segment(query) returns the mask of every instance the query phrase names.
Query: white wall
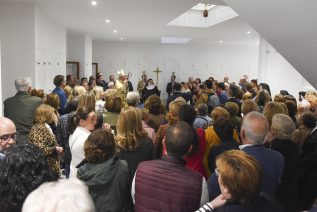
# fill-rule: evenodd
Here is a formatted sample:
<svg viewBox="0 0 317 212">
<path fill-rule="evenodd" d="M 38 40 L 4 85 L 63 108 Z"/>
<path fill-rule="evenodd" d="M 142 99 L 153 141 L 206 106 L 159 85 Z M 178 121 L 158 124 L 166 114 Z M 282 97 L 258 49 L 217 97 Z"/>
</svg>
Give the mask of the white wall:
<svg viewBox="0 0 317 212">
<path fill-rule="evenodd" d="M 16 90 L 14 86 L 14 80 L 18 77 L 26 76 L 31 77 L 34 87 L 35 77 L 35 71 L 34 73 L 35 65 L 35 43 L 34 32 L 35 28 L 34 17 L 34 5 L 22 3 L 18 3 L 0 2 L 0 37 L 2 45 L 1 55 L 2 93 L 3 100 L 15 94 Z"/>
<path fill-rule="evenodd" d="M 293 66 L 289 64 L 289 62 L 285 60 L 283 56 L 278 53 L 267 41 L 261 38 L 260 40 L 259 59 L 259 82 L 265 82 L 269 84 L 271 89 L 272 97 L 280 92 L 280 90 L 286 90 L 297 98 L 298 98 L 298 92 L 300 91 L 315 90 L 309 82 L 305 79 L 303 77 Z"/>
<path fill-rule="evenodd" d="M 53 80 L 54 76 L 59 74 L 66 75 L 66 29 L 62 26 L 58 24 L 53 21 L 48 17 L 37 7 L 35 7 L 35 59 L 36 63 L 35 70 L 36 79 L 35 84 L 36 88 L 43 89 L 47 92 L 51 92 L 54 88 Z"/>
<path fill-rule="evenodd" d="M 85 71 L 84 73 L 85 67 L 85 57 L 84 53 L 85 45 L 85 37 L 81 35 L 77 35 L 67 34 L 67 57 L 67 61 L 78 62 L 80 63 L 80 68 L 79 66 L 80 74 L 79 72 L 80 76 L 85 76 Z"/>
<path fill-rule="evenodd" d="M 79 77 L 87 77 L 87 78 L 92 75 L 92 40 L 90 36 L 86 35 L 81 35 L 67 34 L 67 61 L 78 62 L 80 63 L 80 70 Z"/>
<path fill-rule="evenodd" d="M 226 4 L 234 9 L 238 13 L 240 18 L 247 22 L 251 26 L 263 37 L 295 68 L 300 72 L 302 76 L 314 86 L 316 87 L 317 81 L 316 69 L 317 65 L 316 55 L 317 51 L 317 44 L 316 40 L 317 34 L 317 29 L 316 25 L 317 15 L 316 11 L 317 5 L 317 0 L 293 1 L 289 1 L 285 0 L 281 1 L 271 0 L 245 0 L 241 1 L 233 0 L 223 0 Z M 288 72 L 286 76 L 291 75 Z M 289 86 L 294 86 L 290 84 Z"/>
<path fill-rule="evenodd" d="M 110 74 L 114 74 L 122 68 L 126 73 L 131 72 L 132 74 L 131 80 L 135 89 L 143 71 L 145 71 L 149 78 L 156 80 L 156 76 L 153 72 L 158 66 L 162 73 L 159 77 L 159 88 L 162 92 L 164 99 L 166 86 L 169 81 L 172 72 L 176 72 L 176 81 L 187 81 L 189 76 L 199 77 L 202 79 L 206 79 L 211 76 L 217 79 L 222 80 L 225 75 L 230 76 L 230 81 L 238 81 L 242 75 L 247 74 L 252 78 L 257 77 L 258 69 L 258 46 L 221 45 L 207 46 L 177 45 L 158 44 L 148 43 L 129 43 L 123 42 L 113 43 L 98 41 L 93 41 L 93 62 L 99 63 L 99 71 L 103 72 L 107 81 Z"/>
</svg>

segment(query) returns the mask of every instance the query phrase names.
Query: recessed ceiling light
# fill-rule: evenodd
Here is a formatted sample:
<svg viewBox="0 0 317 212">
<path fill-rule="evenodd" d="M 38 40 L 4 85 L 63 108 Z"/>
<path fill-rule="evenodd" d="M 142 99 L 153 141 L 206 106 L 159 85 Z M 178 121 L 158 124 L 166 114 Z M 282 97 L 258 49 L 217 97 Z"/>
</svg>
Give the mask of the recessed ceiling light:
<svg viewBox="0 0 317 212">
<path fill-rule="evenodd" d="M 91 5 L 96 6 L 97 5 L 97 1 L 91 1 Z"/>
<path fill-rule="evenodd" d="M 108 19 L 105 20 L 106 23 L 110 23 L 110 20 Z"/>
<path fill-rule="evenodd" d="M 124 40 L 123 36 L 122 38 L 121 36 L 120 40 Z"/>
<path fill-rule="evenodd" d="M 245 33 L 250 34 L 251 34 L 251 31 L 248 31 Z"/>
<path fill-rule="evenodd" d="M 117 30 L 113 30 L 113 33 L 117 33 Z"/>
<path fill-rule="evenodd" d="M 224 42 L 221 40 L 219 40 L 219 43 L 222 44 Z"/>
</svg>

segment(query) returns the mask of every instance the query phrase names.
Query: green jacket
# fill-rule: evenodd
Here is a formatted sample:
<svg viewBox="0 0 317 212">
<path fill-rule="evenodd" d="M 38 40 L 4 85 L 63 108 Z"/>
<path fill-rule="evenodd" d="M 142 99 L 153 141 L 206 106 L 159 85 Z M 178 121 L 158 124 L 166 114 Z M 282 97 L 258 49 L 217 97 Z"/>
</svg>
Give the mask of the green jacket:
<svg viewBox="0 0 317 212">
<path fill-rule="evenodd" d="M 119 160 L 117 157 L 113 157 L 102 163 L 95 164 L 91 163 L 87 163 L 80 167 L 77 172 L 77 177 L 84 182 L 85 182 L 89 190 L 89 192 L 94 202 L 96 212 L 128 212 L 133 211 L 133 205 L 130 190 L 131 185 L 129 183 L 129 172 L 127 164 L 125 160 Z"/>
<path fill-rule="evenodd" d="M 19 137 L 17 137 L 17 140 L 18 144 L 25 142 L 28 138 L 28 135 L 32 127 L 35 113 L 35 109 L 42 103 L 42 99 L 38 97 L 32 96 L 29 95 L 28 92 L 24 91 L 18 91 L 15 96 L 9 98 L 4 101 L 4 116 L 12 120 L 15 124 L 18 134 L 19 132 Z"/>
</svg>

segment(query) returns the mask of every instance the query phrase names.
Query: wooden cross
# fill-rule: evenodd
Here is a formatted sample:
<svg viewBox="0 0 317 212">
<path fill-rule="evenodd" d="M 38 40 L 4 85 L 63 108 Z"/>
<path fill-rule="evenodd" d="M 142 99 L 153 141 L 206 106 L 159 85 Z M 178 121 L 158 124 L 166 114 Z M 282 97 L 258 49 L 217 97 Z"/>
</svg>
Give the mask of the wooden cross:
<svg viewBox="0 0 317 212">
<path fill-rule="evenodd" d="M 154 71 L 152 72 L 156 73 L 156 86 L 158 86 L 158 79 L 159 73 L 163 72 L 159 70 L 157 66 L 157 69 Z"/>
</svg>

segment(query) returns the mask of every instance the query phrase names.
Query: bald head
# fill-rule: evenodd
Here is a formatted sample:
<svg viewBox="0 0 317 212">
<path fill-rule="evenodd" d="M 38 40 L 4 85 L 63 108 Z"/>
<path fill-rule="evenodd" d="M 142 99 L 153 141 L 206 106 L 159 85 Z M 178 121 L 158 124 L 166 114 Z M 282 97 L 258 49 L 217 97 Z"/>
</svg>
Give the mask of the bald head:
<svg viewBox="0 0 317 212">
<path fill-rule="evenodd" d="M 0 117 L 0 152 L 4 152 L 4 153 L 10 149 L 14 144 L 15 146 L 15 139 L 11 138 L 8 138 L 12 135 L 16 133 L 16 128 L 14 123 L 9 119 L 5 117 Z"/>
<path fill-rule="evenodd" d="M 243 122 L 241 128 L 241 137 L 243 144 L 263 144 L 264 140 L 265 137 L 268 132 L 269 128 L 269 125 L 267 119 L 261 113 L 255 112 L 250 112 L 244 117 Z"/>
</svg>

